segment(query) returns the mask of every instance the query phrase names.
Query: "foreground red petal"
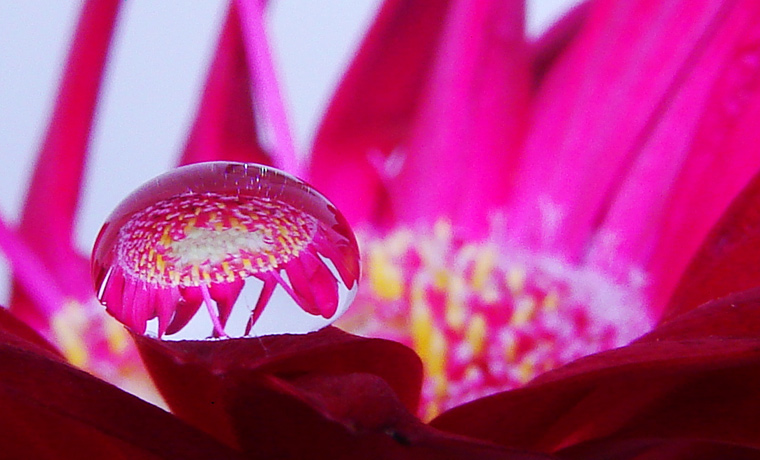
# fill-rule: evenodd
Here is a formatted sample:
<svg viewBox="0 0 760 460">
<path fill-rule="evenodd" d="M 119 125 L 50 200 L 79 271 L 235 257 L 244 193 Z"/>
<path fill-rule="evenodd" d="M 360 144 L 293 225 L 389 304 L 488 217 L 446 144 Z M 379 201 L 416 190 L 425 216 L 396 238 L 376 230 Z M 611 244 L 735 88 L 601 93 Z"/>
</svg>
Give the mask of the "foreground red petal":
<svg viewBox="0 0 760 460">
<path fill-rule="evenodd" d="M 731 444 L 760 449 L 760 426 L 755 415 L 760 408 L 760 394 L 755 390 L 760 374 L 760 290 L 755 289 L 707 304 L 660 326 L 652 332 L 628 346 L 588 357 L 543 375 L 524 388 L 480 400 L 447 412 L 432 422 L 435 427 L 509 446 L 555 452 L 580 444 L 605 440 L 646 439 L 697 440 Z"/>
<path fill-rule="evenodd" d="M 377 339 L 366 339 L 350 335 L 332 327 L 306 335 L 267 336 L 256 339 L 237 339 L 214 342 L 161 342 L 143 337 L 136 338 L 153 376 L 177 415 L 243 451 L 269 458 L 405 458 L 545 458 L 537 454 L 515 452 L 431 430 L 410 414 L 417 408 L 421 378 L 421 364 L 413 352 L 399 344 Z"/>
<path fill-rule="evenodd" d="M 652 438 L 654 439 L 604 440 L 582 444 L 560 452 L 561 458 L 579 460 L 721 460 L 725 459 L 738 460 L 753 460 L 760 459 L 760 450 L 731 444 L 697 440 L 662 439 Z"/>
<path fill-rule="evenodd" d="M 756 175 L 752 181 L 733 202 L 729 208 L 715 226 L 683 275 L 663 316 L 665 320 L 697 307 L 705 302 L 760 285 L 760 210 L 760 175 Z"/>
<path fill-rule="evenodd" d="M 0 411 L 3 415 L 0 419 L 0 442 L 3 458 L 66 459 L 94 458 L 137 459 L 213 458 L 228 459 L 241 458 L 236 452 L 205 434 L 188 426 L 166 412 L 66 364 L 60 356 L 33 331 L 16 320 L 4 310 L 0 308 Z"/>
<path fill-rule="evenodd" d="M 255 120 L 252 106 L 251 79 L 248 68 L 238 9 L 235 2 L 231 2 L 222 30 L 193 126 L 189 135 L 185 149 L 179 163 L 183 165 L 197 162 L 225 160 L 229 161 L 252 162 L 268 165 L 273 165 L 270 157 L 260 144 L 257 137 Z"/>
</svg>

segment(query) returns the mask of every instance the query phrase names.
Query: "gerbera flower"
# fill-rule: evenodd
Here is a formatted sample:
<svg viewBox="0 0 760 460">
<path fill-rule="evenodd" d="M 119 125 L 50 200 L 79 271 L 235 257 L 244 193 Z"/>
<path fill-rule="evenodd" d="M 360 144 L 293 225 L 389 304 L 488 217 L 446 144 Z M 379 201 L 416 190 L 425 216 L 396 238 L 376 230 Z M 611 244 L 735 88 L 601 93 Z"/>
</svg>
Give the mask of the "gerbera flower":
<svg viewBox="0 0 760 460">
<path fill-rule="evenodd" d="M 398 342 L 350 335 L 330 327 L 314 333 L 216 341 L 167 342 L 141 336 L 143 317 L 131 325 L 146 364 L 175 416 L 169 415 L 68 365 L 58 351 L 11 313 L 0 311 L 0 405 L 7 414 L 1 430 L 8 455 L 48 457 L 81 455 L 205 458 L 354 458 L 359 455 L 392 458 L 758 458 L 755 382 L 760 372 L 757 327 L 760 310 L 756 289 L 711 300 L 756 285 L 751 271 L 756 235 L 757 182 L 752 183 L 715 228 L 676 290 L 676 280 L 719 215 L 757 169 L 751 140 L 756 99 L 755 18 L 760 12 L 753 2 L 689 2 L 688 9 L 658 2 L 595 2 L 574 12 L 536 45 L 524 42 L 520 2 L 387 2 L 333 102 L 314 146 L 310 177 L 362 231 L 368 281 L 349 327 L 391 336 L 414 347 L 424 360 Z M 37 169 L 26 208 L 31 223 L 0 235 L 26 297 L 16 297 L 10 309 L 64 348 L 70 361 L 78 356 L 66 342 L 73 312 L 94 311 L 83 289 L 86 266 L 70 245 L 71 225 L 97 85 L 82 85 L 85 97 L 68 97 L 80 80 L 98 81 L 119 2 L 89 1 L 86 5 L 41 165 L 59 163 L 60 175 Z M 240 1 L 230 9 L 182 162 L 215 160 L 232 155 L 298 170 L 272 77 L 259 3 Z M 92 336 L 73 336 L 73 343 L 113 364 L 113 350 L 90 338 L 113 339 L 98 315 L 83 323 Z M 521 387 L 451 408 L 424 425 L 416 415 L 431 416 L 451 405 L 517 384 Z M 273 144 L 264 148 L 253 131 L 254 119 L 276 131 Z M 319 314 L 332 305 L 320 297 L 314 305 Z M 137 303 L 160 316 L 163 306 Z M 45 213 L 51 199 L 67 203 Z M 594 354 L 622 344 L 642 332 L 630 345 Z M 83 101 L 84 116 L 69 114 Z M 123 255 L 134 248 L 126 234 Z"/>
</svg>

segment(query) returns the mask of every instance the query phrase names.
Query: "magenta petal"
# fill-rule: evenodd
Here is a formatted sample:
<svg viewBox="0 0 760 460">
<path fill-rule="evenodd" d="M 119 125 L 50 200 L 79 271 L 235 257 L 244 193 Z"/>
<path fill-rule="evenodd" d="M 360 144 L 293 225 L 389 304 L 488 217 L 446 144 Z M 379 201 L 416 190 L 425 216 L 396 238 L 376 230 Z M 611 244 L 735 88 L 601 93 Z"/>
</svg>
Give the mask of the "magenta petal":
<svg viewBox="0 0 760 460">
<path fill-rule="evenodd" d="M 285 269 L 298 305 L 307 312 L 314 315 L 320 315 L 326 318 L 330 318 L 335 314 L 338 304 L 338 282 L 328 268 L 318 257 L 305 250 L 299 257 L 289 262 Z"/>
<path fill-rule="evenodd" d="M 615 229 L 639 226 L 645 244 L 652 234 L 646 225 L 651 221 L 636 214 L 625 221 L 623 208 L 638 201 L 638 212 L 651 206 L 653 214 L 661 215 L 667 194 L 688 152 L 694 131 L 715 80 L 732 52 L 726 45 L 753 17 L 751 2 L 730 3 L 716 0 L 693 3 L 651 2 L 594 2 L 581 32 L 544 82 L 536 99 L 534 119 L 526 143 L 510 217 L 510 225 L 521 239 L 529 244 L 545 246 L 574 258 L 583 256 L 591 236 L 610 211 L 610 223 Z M 653 171 L 652 186 L 635 188 L 632 184 Z M 640 257 L 644 243 L 632 241 L 631 255 Z M 613 215 L 620 216 L 620 224 L 612 224 Z"/>
<path fill-rule="evenodd" d="M 261 146 L 257 138 L 256 127 L 252 105 L 251 82 L 246 59 L 239 14 L 235 2 L 231 2 L 225 23 L 222 30 L 193 126 L 189 135 L 180 163 L 182 165 L 204 161 L 226 160 L 230 161 L 253 162 L 268 165 L 272 164 L 271 159 Z"/>
<path fill-rule="evenodd" d="M 159 337 L 163 336 L 170 325 L 179 301 L 179 291 L 176 287 L 172 288 L 168 287 L 163 287 L 155 286 L 155 291 L 154 310 L 155 314 L 158 318 L 158 335 Z"/>
<path fill-rule="evenodd" d="M 224 326 L 229 318 L 231 311 L 241 292 L 245 283 L 243 279 L 236 279 L 235 281 L 227 283 L 214 283 L 210 285 L 209 290 L 211 298 L 216 302 L 218 311 L 220 324 Z"/>
<path fill-rule="evenodd" d="M 250 317 L 245 330 L 246 335 L 250 334 L 251 330 L 264 311 L 278 283 L 272 276 L 262 276 L 263 285 L 255 306 Z"/>
<path fill-rule="evenodd" d="M 687 81 L 682 83 L 650 132 L 650 138 L 641 147 L 638 155 L 605 215 L 599 230 L 602 244 L 595 243 L 591 249 L 603 258 L 627 261 L 641 267 L 648 267 L 651 274 L 650 289 L 655 310 L 661 309 L 686 265 L 709 230 L 731 200 L 760 166 L 760 158 L 753 146 L 760 140 L 754 121 L 760 114 L 760 56 L 755 47 L 760 34 L 757 19 L 760 15 L 760 4 L 739 2 L 714 20 L 709 31 L 695 50 Z M 610 248 L 603 242 L 611 237 L 616 243 Z"/>
<path fill-rule="evenodd" d="M 588 16 L 592 1 L 582 1 L 565 14 L 536 40 L 530 44 L 530 51 L 532 62 L 533 82 L 534 86 L 540 85 L 546 75 L 566 51 L 568 47 L 577 36 Z"/>
<path fill-rule="evenodd" d="M 312 152 L 310 182 L 335 203 L 350 222 L 387 223 L 392 217 L 387 206 L 382 206 L 385 194 L 386 165 L 392 169 L 388 159 L 401 141 L 407 137 L 435 51 L 449 4 L 447 0 L 412 2 L 401 0 L 385 0 L 374 23 L 333 98 L 316 136 Z M 367 206 L 375 202 L 378 206 Z"/>
<path fill-rule="evenodd" d="M 332 239 L 328 237 L 322 232 L 316 232 L 314 243 L 317 252 L 326 258 L 335 265 L 341 279 L 348 289 L 352 289 L 358 280 L 360 275 L 360 258 L 355 244 L 347 240 L 341 239 Z"/>
<path fill-rule="evenodd" d="M 180 298 L 176 306 L 176 310 L 171 322 L 166 330 L 166 334 L 174 334 L 183 328 L 192 318 L 198 310 L 203 302 L 203 295 L 199 287 L 184 287 L 180 289 Z"/>
<path fill-rule="evenodd" d="M 30 248 L 36 252 L 63 287 L 78 298 L 90 298 L 91 287 L 84 263 L 72 244 L 72 235 L 91 129 L 103 73 L 119 8 L 123 2 L 116 0 L 89 0 L 84 4 L 61 82 L 54 110 L 38 157 L 21 218 L 20 231 Z"/>
<path fill-rule="evenodd" d="M 504 205 L 518 157 L 516 153 L 521 145 L 528 114 L 529 74 L 523 24 L 524 8 L 522 1 L 455 1 L 448 13 L 436 56 L 423 92 L 408 141 L 399 146 L 404 162 L 397 177 L 390 179 L 390 190 L 394 210 L 400 219 L 413 224 L 421 220 L 430 222 L 441 216 L 449 216 L 466 232 L 481 237 L 488 229 L 489 218 L 493 209 Z"/>
</svg>

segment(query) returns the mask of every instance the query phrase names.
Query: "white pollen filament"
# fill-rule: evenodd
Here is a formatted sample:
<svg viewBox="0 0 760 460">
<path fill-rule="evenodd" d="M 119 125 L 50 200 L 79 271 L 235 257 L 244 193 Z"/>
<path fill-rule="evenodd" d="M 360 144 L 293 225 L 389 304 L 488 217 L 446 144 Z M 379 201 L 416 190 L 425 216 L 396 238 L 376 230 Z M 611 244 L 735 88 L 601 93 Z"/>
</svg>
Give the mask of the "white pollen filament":
<svg viewBox="0 0 760 460">
<path fill-rule="evenodd" d="M 207 263 L 214 265 L 220 264 L 231 255 L 235 255 L 244 251 L 254 254 L 270 251 L 273 245 L 265 240 L 265 235 L 260 231 L 251 231 L 233 228 L 219 230 L 203 228 L 190 228 L 186 233 L 185 239 L 170 242 L 168 246 L 170 256 L 176 257 L 176 264 L 179 269 L 191 266 L 197 266 Z"/>
</svg>

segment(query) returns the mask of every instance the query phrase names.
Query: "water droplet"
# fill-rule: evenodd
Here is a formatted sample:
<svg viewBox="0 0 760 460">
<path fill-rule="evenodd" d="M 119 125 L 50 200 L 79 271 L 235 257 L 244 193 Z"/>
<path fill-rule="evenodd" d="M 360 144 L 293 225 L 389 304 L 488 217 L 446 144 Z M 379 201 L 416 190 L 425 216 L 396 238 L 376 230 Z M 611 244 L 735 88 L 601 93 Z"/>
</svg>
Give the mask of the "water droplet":
<svg viewBox="0 0 760 460">
<path fill-rule="evenodd" d="M 172 340 L 236 337 L 283 333 L 304 333 L 317 330 L 333 322 L 344 312 L 355 295 L 359 273 L 359 255 L 354 235 L 342 215 L 328 200 L 307 184 L 276 169 L 254 164 L 215 162 L 182 167 L 165 174 L 144 185 L 122 202 L 106 221 L 95 243 L 92 264 L 97 296 L 110 314 L 134 331 Z"/>
</svg>

